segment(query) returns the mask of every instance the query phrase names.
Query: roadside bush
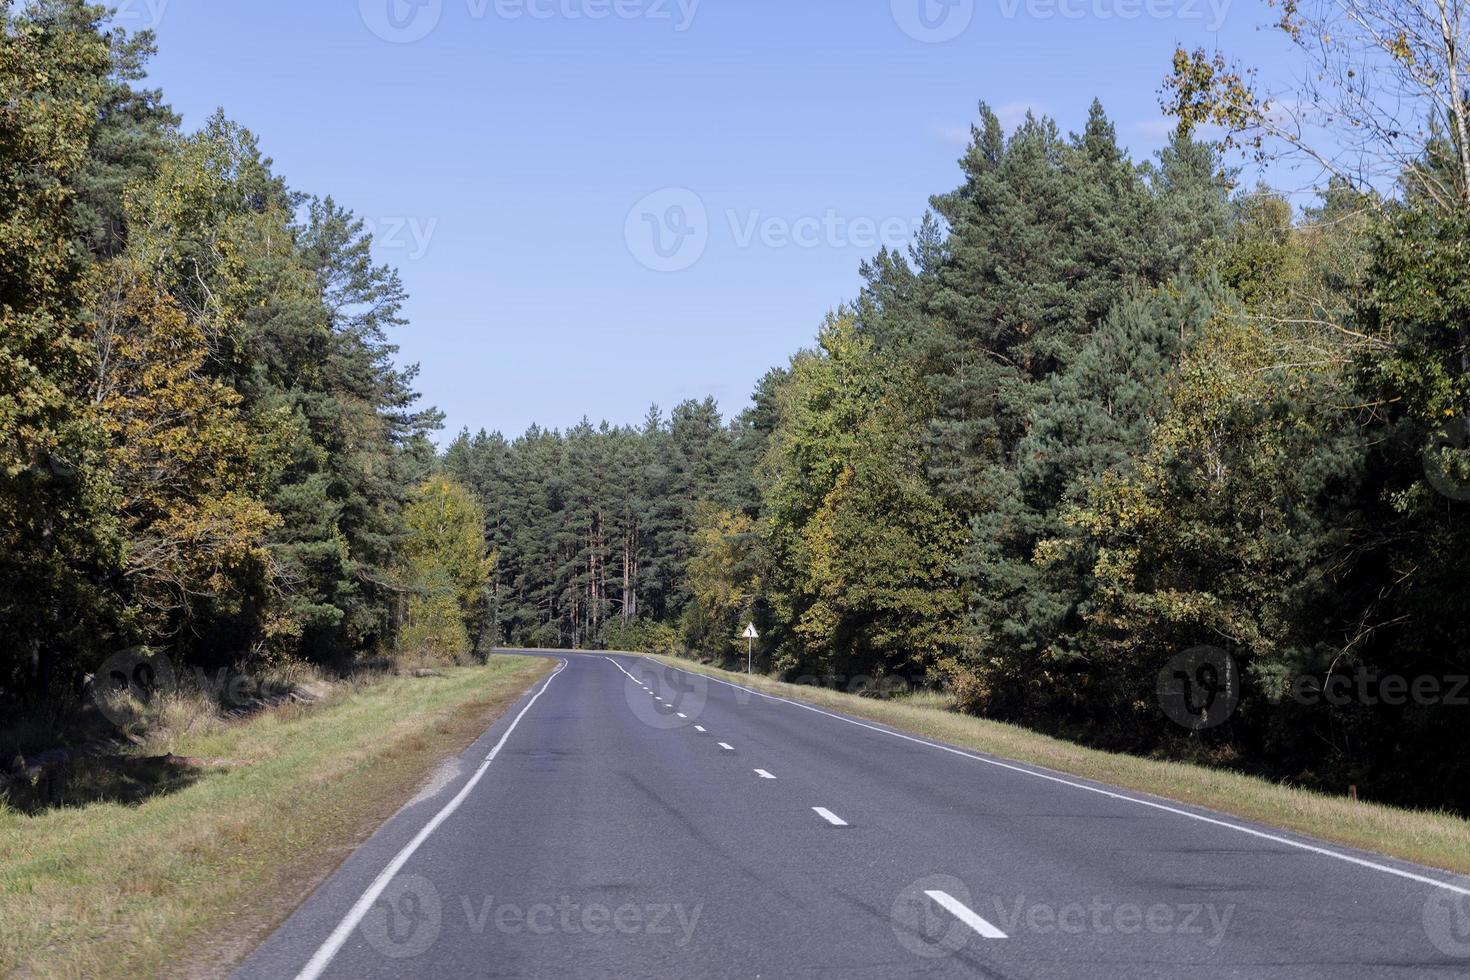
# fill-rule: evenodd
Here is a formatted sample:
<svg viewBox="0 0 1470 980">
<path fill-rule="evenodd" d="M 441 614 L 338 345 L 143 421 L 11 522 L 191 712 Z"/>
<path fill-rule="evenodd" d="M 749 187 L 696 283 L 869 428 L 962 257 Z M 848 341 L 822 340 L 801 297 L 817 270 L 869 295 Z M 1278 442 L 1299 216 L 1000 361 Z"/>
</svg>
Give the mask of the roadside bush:
<svg viewBox="0 0 1470 980">
<path fill-rule="evenodd" d="M 604 631 L 603 643 L 607 649 L 667 655 L 680 654 L 684 649 L 679 632 L 673 625 L 643 620 L 639 620 L 626 625 L 618 621 L 611 624 Z"/>
</svg>

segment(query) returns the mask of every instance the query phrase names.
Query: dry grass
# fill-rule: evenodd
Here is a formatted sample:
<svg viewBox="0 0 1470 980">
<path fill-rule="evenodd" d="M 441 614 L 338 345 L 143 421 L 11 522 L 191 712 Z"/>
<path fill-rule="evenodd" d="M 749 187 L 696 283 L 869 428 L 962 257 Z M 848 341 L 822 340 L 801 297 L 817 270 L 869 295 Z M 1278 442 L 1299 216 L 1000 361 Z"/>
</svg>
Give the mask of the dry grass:
<svg viewBox="0 0 1470 980">
<path fill-rule="evenodd" d="M 223 721 L 212 707 L 186 696 L 159 707 L 149 741 L 177 754 L 222 761 L 221 765 L 133 805 L 107 803 L 45 810 L 31 816 L 0 807 L 0 975 L 35 977 L 153 976 L 223 976 L 362 840 L 409 798 L 437 760 L 463 749 L 553 665 L 546 660 L 497 656 L 488 666 L 448 669 L 431 678 L 391 677 L 335 689 L 317 706 L 289 702 L 240 722 Z"/>
<path fill-rule="evenodd" d="M 687 660 L 662 656 L 651 659 L 884 725 L 941 742 L 1232 815 L 1244 819 L 1458 873 L 1470 875 L 1470 821 L 1451 814 L 1409 810 L 1335 797 L 1277 784 L 1251 776 L 1184 763 L 1160 761 L 1087 748 L 1012 725 L 951 713 L 942 695 L 921 692 L 890 701 L 859 697 L 814 687 L 792 685 L 761 676 L 751 678 Z"/>
<path fill-rule="evenodd" d="M 940 711 L 949 711 L 954 710 L 955 704 L 953 695 L 944 691 L 930 690 L 914 690 L 891 699 L 891 703 L 908 707 L 925 708 Z"/>
<path fill-rule="evenodd" d="M 207 673 L 183 672 L 168 689 L 157 693 L 145 703 L 125 689 L 106 695 L 105 714 L 121 723 L 118 731 L 102 730 L 107 737 L 121 734 L 138 745 L 169 747 L 178 739 L 218 733 L 234 718 L 277 703 L 289 694 L 311 701 L 322 700 L 341 686 L 350 691 L 379 678 L 368 671 L 346 681 L 329 680 L 314 666 L 297 662 L 288 662 L 247 675 L 222 671 L 212 679 Z M 67 712 L 73 733 L 81 727 L 78 711 Z M 9 731 L 0 731 L 0 744 L 13 744 L 19 740 Z M 234 688 L 230 685 L 236 678 L 250 681 L 247 688 Z"/>
</svg>

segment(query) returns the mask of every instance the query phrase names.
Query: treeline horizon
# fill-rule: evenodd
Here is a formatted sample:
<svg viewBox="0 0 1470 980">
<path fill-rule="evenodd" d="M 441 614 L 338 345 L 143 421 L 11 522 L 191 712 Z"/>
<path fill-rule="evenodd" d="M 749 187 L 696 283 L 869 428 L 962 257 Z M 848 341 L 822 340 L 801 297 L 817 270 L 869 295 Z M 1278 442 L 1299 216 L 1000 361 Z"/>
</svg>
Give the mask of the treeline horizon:
<svg viewBox="0 0 1470 980">
<path fill-rule="evenodd" d="M 1470 463 L 1462 433 L 1470 408 L 1465 210 L 1436 192 L 1462 186 L 1447 137 L 1424 145 L 1390 197 L 1327 178 L 1306 208 L 1265 186 L 1243 187 L 1221 144 L 1192 139 L 1187 122 L 1154 160 L 1132 162 L 1095 101 L 1083 132 L 1064 136 L 1052 120 L 1031 116 L 1009 133 L 983 103 L 955 188 L 932 198 L 933 214 L 907 255 L 884 250 L 863 265 L 861 293 L 828 316 L 814 344 L 762 379 L 749 408 L 725 423 L 711 401 L 685 403 L 640 425 L 533 429 L 519 438 L 466 430 L 444 451 L 444 468 L 481 501 L 495 558 L 487 629 L 498 644 L 629 649 L 713 657 L 743 667 L 745 622 L 761 629 L 757 665 L 787 678 L 947 690 L 957 709 L 1108 747 L 1228 766 L 1305 786 L 1409 805 L 1470 809 L 1466 686 L 1470 657 L 1466 604 Z"/>
</svg>

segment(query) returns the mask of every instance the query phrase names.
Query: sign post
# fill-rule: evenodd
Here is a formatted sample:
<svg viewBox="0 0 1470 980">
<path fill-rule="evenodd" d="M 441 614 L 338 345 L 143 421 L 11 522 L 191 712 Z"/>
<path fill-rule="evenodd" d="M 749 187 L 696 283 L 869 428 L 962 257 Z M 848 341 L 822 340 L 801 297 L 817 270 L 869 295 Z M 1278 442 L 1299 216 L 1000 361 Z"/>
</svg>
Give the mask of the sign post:
<svg viewBox="0 0 1470 980">
<path fill-rule="evenodd" d="M 753 641 L 759 637 L 759 635 L 754 624 L 749 624 L 742 636 L 747 639 L 748 643 L 747 674 L 753 673 Z"/>
</svg>

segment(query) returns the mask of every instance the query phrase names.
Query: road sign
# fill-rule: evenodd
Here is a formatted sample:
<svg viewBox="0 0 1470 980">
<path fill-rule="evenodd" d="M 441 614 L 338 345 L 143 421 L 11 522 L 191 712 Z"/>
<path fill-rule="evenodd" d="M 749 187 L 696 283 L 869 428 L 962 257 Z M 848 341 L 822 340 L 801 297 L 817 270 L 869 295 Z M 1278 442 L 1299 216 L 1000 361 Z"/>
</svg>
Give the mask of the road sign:
<svg viewBox="0 0 1470 980">
<path fill-rule="evenodd" d="M 754 624 L 749 624 L 741 637 L 751 640 L 757 639 L 759 635 Z"/>
<path fill-rule="evenodd" d="M 753 645 L 754 641 L 759 635 L 753 623 L 748 625 L 742 636 L 747 639 L 748 643 L 747 662 L 747 674 L 753 673 Z"/>
</svg>

